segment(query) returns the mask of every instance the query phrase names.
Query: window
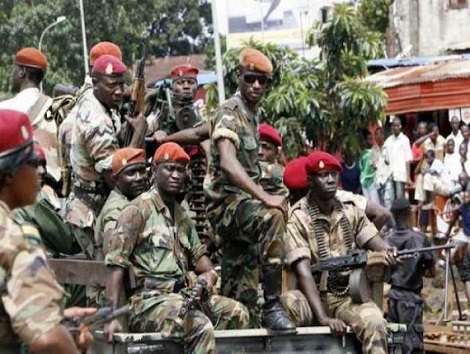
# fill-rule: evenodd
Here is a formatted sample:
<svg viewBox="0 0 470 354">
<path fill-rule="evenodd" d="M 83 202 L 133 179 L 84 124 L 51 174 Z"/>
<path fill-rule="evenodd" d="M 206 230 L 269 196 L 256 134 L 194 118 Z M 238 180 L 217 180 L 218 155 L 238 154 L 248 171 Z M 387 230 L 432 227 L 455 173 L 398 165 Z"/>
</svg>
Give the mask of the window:
<svg viewBox="0 0 470 354">
<path fill-rule="evenodd" d="M 468 6 L 468 0 L 448 0 L 448 9 L 460 9 L 467 8 Z"/>
</svg>

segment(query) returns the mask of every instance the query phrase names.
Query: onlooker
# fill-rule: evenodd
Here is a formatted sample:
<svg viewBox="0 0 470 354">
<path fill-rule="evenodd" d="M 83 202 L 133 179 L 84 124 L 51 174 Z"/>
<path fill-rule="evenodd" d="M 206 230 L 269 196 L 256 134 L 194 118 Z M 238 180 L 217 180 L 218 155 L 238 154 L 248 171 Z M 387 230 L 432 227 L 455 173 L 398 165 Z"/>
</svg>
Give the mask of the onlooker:
<svg viewBox="0 0 470 354">
<path fill-rule="evenodd" d="M 375 184 L 377 191 L 380 204 L 384 206 L 389 203 L 385 201 L 385 189 L 388 179 L 391 178 L 391 173 L 390 168 L 388 164 L 388 159 L 386 156 L 386 150 L 384 144 L 385 139 L 383 129 L 379 126 L 375 131 L 375 138 L 376 144 L 372 149 L 372 160 L 376 171 L 375 176 Z"/>
<path fill-rule="evenodd" d="M 405 184 L 407 183 L 411 184 L 410 175 L 410 169 L 409 165 L 412 157 L 410 142 L 407 136 L 403 134 L 401 130 L 402 128 L 400 118 L 394 117 L 392 124 L 392 130 L 393 134 L 385 141 L 386 156 L 388 157 L 388 162 L 391 168 L 392 178 L 388 180 L 385 193 L 387 194 L 385 201 L 390 203 L 386 207 L 390 208 L 392 200 L 405 197 Z"/>
<path fill-rule="evenodd" d="M 343 157 L 342 167 L 342 171 L 340 175 L 342 188 L 347 191 L 358 194 L 362 193 L 361 192 L 361 187 L 360 176 L 361 172 L 358 164 L 355 155 L 348 150 Z"/>
<path fill-rule="evenodd" d="M 429 150 L 434 150 L 437 159 L 443 161 L 445 146 L 445 141 L 444 137 L 439 134 L 439 129 L 437 125 L 433 123 L 429 124 L 429 129 L 430 133 L 428 134 L 428 138 L 424 141 L 423 146 L 425 152 Z"/>
<path fill-rule="evenodd" d="M 459 150 L 460 160 L 462 167 L 462 171 L 463 171 L 468 174 L 469 174 L 470 170 L 470 162 L 468 158 L 468 145 L 464 142 L 460 145 Z"/>
<path fill-rule="evenodd" d="M 457 116 L 453 116 L 450 120 L 450 123 L 452 131 L 446 138 L 446 142 L 447 142 L 451 139 L 455 140 L 454 141 L 454 145 L 459 147 L 462 142 L 463 142 L 464 138 L 460 129 L 460 120 Z"/>
<path fill-rule="evenodd" d="M 459 174 L 462 172 L 462 167 L 459 154 L 455 152 L 455 141 L 452 137 L 446 141 L 446 152 L 444 158 L 444 165 L 449 173 L 450 177 L 453 182 L 457 182 Z"/>
<path fill-rule="evenodd" d="M 375 176 L 376 170 L 373 161 L 373 156 L 372 149 L 374 142 L 374 138 L 371 132 L 367 130 L 366 137 L 366 148 L 362 152 L 359 160 L 360 176 L 360 183 L 361 181 L 363 195 L 370 200 L 374 202 L 379 203 L 379 199 L 376 187 L 375 186 Z"/>
</svg>

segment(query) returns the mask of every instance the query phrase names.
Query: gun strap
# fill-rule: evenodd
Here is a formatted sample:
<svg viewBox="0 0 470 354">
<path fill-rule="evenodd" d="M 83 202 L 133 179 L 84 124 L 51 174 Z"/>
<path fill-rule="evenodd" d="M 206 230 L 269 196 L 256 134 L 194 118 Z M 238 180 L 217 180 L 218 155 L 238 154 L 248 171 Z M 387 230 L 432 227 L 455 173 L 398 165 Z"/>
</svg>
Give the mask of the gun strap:
<svg viewBox="0 0 470 354">
<path fill-rule="evenodd" d="M 325 227 L 326 222 L 317 217 L 321 213 L 317 203 L 310 197 L 308 199 L 308 211 L 310 219 L 314 229 L 314 233 L 316 241 L 320 260 L 325 260 L 331 257 L 331 254 L 327 245 L 325 234 Z M 343 212 L 343 215 L 340 220 L 340 226 L 346 248 L 346 252 L 349 253 L 352 249 L 353 239 L 351 226 L 343 210 L 342 204 L 335 197 L 333 209 L 338 212 Z M 344 286 L 341 281 L 342 276 L 336 271 L 330 271 L 328 274 L 327 285 L 328 289 L 336 296 L 343 296 L 349 291 L 349 286 Z"/>
</svg>

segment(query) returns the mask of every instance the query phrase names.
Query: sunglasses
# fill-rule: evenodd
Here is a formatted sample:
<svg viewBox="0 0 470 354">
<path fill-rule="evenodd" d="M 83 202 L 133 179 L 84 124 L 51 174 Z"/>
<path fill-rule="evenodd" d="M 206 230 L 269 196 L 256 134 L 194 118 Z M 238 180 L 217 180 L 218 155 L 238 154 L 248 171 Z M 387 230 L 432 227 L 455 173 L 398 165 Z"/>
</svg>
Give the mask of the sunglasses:
<svg viewBox="0 0 470 354">
<path fill-rule="evenodd" d="M 268 84 L 269 80 L 269 78 L 267 75 L 250 73 L 246 73 L 243 75 L 243 79 L 245 83 L 250 84 L 254 84 L 257 80 L 260 85 L 264 85 Z"/>
</svg>

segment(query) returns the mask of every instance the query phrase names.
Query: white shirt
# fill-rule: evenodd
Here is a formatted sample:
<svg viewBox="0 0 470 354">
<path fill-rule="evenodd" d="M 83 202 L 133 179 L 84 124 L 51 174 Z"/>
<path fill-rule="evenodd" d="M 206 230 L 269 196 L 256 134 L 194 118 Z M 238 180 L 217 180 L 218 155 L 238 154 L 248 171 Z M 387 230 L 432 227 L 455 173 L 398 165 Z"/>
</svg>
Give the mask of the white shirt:
<svg viewBox="0 0 470 354">
<path fill-rule="evenodd" d="M 33 106 L 38 99 L 40 95 L 39 88 L 29 88 L 20 92 L 12 98 L 4 101 L 0 102 L 0 109 L 7 109 L 19 111 L 25 113 Z M 46 104 L 42 110 L 38 115 L 35 120 L 31 122 L 34 129 L 39 126 L 46 112 L 50 105 Z M 52 99 L 50 97 L 50 103 L 52 103 Z"/>
<path fill-rule="evenodd" d="M 389 159 L 386 155 L 386 150 L 384 146 L 380 147 L 378 145 L 374 145 L 372 149 L 372 161 L 376 168 L 375 178 L 375 182 L 377 186 L 384 185 L 389 177 L 391 172 L 389 166 L 386 162 Z"/>
<path fill-rule="evenodd" d="M 61 176 L 57 151 L 57 129 L 55 121 L 47 121 L 44 119 L 46 111 L 47 111 L 52 103 L 52 98 L 48 97 L 48 99 L 37 116 L 33 118 L 29 117 L 33 130 L 35 140 L 41 145 L 45 152 L 47 164 L 47 171 L 57 180 L 59 180 Z M 9 109 L 19 111 L 27 114 L 29 111 L 37 101 L 41 94 L 38 88 L 28 88 L 20 92 L 12 98 L 4 101 L 0 102 L 0 109 Z"/>
<path fill-rule="evenodd" d="M 458 151 L 460 146 L 464 139 L 464 138 L 460 130 L 458 130 L 458 132 L 455 136 L 452 131 L 447 137 L 445 138 L 446 144 L 448 140 L 453 139 L 454 141 L 454 146 L 455 151 Z"/>
<path fill-rule="evenodd" d="M 462 170 L 461 158 L 459 154 L 454 152 L 453 154 L 449 154 L 447 153 L 444 158 L 444 165 L 448 172 L 451 180 L 454 182 L 458 182 L 458 177 Z"/>
<path fill-rule="evenodd" d="M 401 132 L 398 136 L 392 135 L 387 138 L 384 144 L 384 148 L 386 149 L 386 154 L 391 171 L 394 182 L 401 182 L 405 183 L 409 180 L 409 176 L 407 174 L 407 163 L 412 160 L 412 153 L 409 140 L 407 136 L 402 133 Z"/>
<path fill-rule="evenodd" d="M 452 186 L 452 183 L 450 175 L 443 162 L 436 158 L 435 158 L 432 164 L 428 170 L 432 173 L 436 173 L 441 182 L 446 186 Z"/>
</svg>

